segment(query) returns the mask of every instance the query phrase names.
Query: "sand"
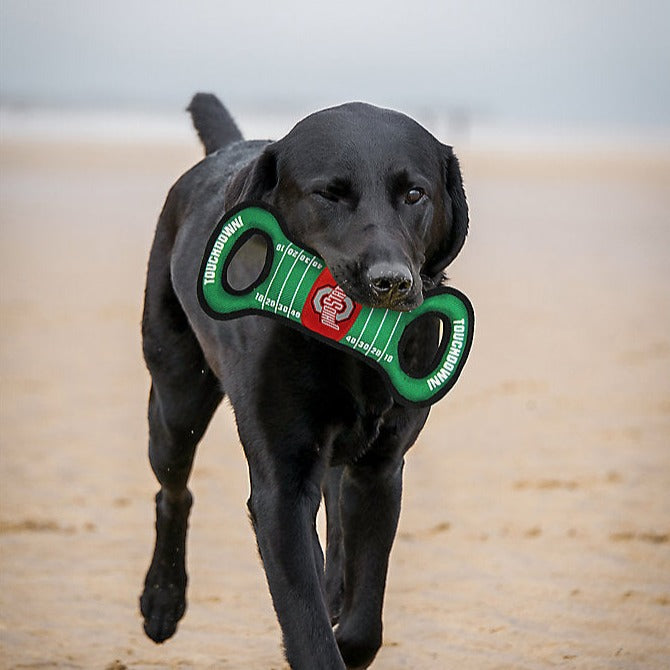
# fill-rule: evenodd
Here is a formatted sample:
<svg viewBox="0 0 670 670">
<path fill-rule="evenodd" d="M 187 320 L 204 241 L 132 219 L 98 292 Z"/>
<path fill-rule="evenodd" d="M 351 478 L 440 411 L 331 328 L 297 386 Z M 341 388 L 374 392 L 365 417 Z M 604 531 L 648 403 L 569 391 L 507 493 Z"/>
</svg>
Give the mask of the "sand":
<svg viewBox="0 0 670 670">
<path fill-rule="evenodd" d="M 428 425 L 407 460 L 403 514 L 393 552 L 386 600 L 384 645 L 373 667 L 378 670 L 583 668 L 662 669 L 670 664 L 670 157 L 627 148 L 610 152 L 543 155 L 460 151 L 472 210 L 472 235 L 449 275 L 476 305 L 477 329 L 472 355 L 458 384 L 434 409 Z M 139 327 L 146 258 L 158 213 L 172 180 L 200 157 L 197 143 L 6 143 L 2 147 L 0 366 L 2 381 L 0 439 L 0 664 L 1 668 L 198 669 L 284 669 L 279 633 L 246 514 L 247 472 L 230 409 L 222 406 L 201 445 L 191 483 L 195 498 L 189 546 L 189 608 L 175 638 L 157 647 L 142 632 L 137 600 L 152 548 L 154 480 L 147 463 L 145 411 L 149 380 L 141 358 Z"/>
</svg>

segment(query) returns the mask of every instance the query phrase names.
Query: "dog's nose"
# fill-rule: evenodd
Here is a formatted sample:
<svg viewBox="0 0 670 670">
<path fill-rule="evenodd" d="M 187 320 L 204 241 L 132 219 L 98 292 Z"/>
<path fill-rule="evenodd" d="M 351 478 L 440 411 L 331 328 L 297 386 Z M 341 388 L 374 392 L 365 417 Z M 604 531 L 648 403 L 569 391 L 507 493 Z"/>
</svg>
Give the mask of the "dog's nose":
<svg viewBox="0 0 670 670">
<path fill-rule="evenodd" d="M 401 264 L 379 263 L 371 267 L 368 272 L 369 283 L 374 293 L 381 298 L 390 299 L 390 300 L 404 298 L 411 290 L 413 285 L 413 281 L 411 273 L 407 267 Z"/>
</svg>

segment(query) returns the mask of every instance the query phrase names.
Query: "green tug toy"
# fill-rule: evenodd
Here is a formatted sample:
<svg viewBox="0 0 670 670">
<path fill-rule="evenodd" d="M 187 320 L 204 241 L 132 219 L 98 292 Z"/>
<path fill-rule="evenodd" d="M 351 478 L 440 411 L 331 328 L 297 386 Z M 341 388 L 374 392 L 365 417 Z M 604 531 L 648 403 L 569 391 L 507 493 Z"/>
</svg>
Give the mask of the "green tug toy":
<svg viewBox="0 0 670 670">
<path fill-rule="evenodd" d="M 260 203 L 244 203 L 224 215 L 208 242 L 199 274 L 198 293 L 201 306 L 213 318 L 226 320 L 249 314 L 256 314 L 277 318 L 334 346 L 352 352 L 384 373 L 398 401 L 408 406 L 426 406 L 435 403 L 451 389 L 459 377 L 470 351 L 474 330 L 474 311 L 466 295 L 450 287 L 439 287 L 427 293 L 423 303 L 411 312 L 401 312 L 361 305 L 348 297 L 338 285 L 322 259 L 316 254 L 297 245 L 289 239 L 282 228 L 280 216 Z M 403 333 L 416 319 L 430 314 L 443 322 L 442 335 L 431 372 L 419 378 L 403 369 L 399 348 Z M 268 251 L 262 271 L 252 283 L 241 290 L 232 286 L 228 277 L 229 264 L 243 245 L 252 237 L 259 235 L 265 239 Z"/>
</svg>

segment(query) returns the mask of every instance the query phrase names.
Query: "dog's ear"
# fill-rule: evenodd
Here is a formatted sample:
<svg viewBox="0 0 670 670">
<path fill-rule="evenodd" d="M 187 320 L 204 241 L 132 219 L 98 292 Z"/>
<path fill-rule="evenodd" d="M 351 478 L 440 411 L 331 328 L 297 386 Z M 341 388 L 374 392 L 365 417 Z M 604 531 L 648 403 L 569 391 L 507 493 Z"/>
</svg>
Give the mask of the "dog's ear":
<svg viewBox="0 0 670 670">
<path fill-rule="evenodd" d="M 444 203 L 444 220 L 440 222 L 443 232 L 437 251 L 429 259 L 424 271 L 427 275 L 433 277 L 444 270 L 457 256 L 464 244 L 467 235 L 469 218 L 468 207 L 458 160 L 454 154 L 451 146 L 442 145 L 445 186 Z"/>
<path fill-rule="evenodd" d="M 261 155 L 237 172 L 226 187 L 225 196 L 226 207 L 229 209 L 241 202 L 249 200 L 262 200 L 276 185 L 278 180 L 277 163 L 277 154 L 274 143 L 265 148 Z"/>
</svg>

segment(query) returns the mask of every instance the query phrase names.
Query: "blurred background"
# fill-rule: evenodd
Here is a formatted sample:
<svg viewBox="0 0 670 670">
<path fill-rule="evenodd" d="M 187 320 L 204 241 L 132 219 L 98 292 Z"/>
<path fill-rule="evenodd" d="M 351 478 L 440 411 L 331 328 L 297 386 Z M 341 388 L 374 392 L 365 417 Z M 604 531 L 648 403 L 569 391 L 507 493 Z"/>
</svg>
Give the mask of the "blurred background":
<svg viewBox="0 0 670 670">
<path fill-rule="evenodd" d="M 59 116 L 61 132 L 87 132 L 95 119 L 97 132 L 138 134 L 156 132 L 160 122 L 174 121 L 195 90 L 216 91 L 234 111 L 266 116 L 281 115 L 296 119 L 314 109 L 354 99 L 411 111 L 460 140 L 490 142 L 486 129 L 557 140 L 609 137 L 623 133 L 647 136 L 667 132 L 670 115 L 670 81 L 665 72 L 670 59 L 667 31 L 670 24 L 670 6 L 662 0 L 642 0 L 638 2 L 515 0 L 506 4 L 488 0 L 464 3 L 417 0 L 413 3 L 344 0 L 329 7 L 303 0 L 290 0 L 272 8 L 261 2 L 163 1 L 129 2 L 14 0 L 2 0 L 0 77 L 4 132 L 11 132 L 18 115 L 25 121 L 28 113 L 46 109 Z"/>
<path fill-rule="evenodd" d="M 231 410 L 222 406 L 200 446 L 190 485 L 196 500 L 191 517 L 189 609 L 175 638 L 158 648 L 143 635 L 137 601 L 153 546 L 153 497 L 157 487 L 147 460 L 146 401 L 150 382 L 141 356 L 140 329 L 146 260 L 167 189 L 203 154 L 184 108 L 196 90 L 217 93 L 249 138 L 279 138 L 308 112 L 351 99 L 406 111 L 458 152 L 472 215 L 466 248 L 449 268 L 450 283 L 470 296 L 478 319 L 473 350 L 458 383 L 438 405 L 406 461 L 404 505 L 386 595 L 384 641 L 374 669 L 458 668 L 488 670 L 564 667 L 653 670 L 670 666 L 670 288 L 670 3 L 663 0 L 360 1 L 275 3 L 155 0 L 0 0 L 0 668 L 285 670 L 278 629 L 246 513 L 247 473 Z"/>
</svg>

